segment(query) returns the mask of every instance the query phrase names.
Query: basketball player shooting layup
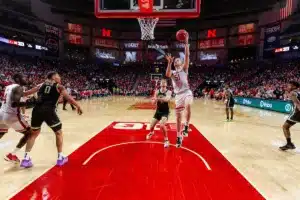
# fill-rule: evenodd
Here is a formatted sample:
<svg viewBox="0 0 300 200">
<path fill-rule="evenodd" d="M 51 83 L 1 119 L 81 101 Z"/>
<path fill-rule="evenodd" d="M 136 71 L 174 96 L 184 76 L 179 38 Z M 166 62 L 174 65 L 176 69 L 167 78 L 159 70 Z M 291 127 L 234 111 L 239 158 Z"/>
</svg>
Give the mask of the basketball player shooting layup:
<svg viewBox="0 0 300 200">
<path fill-rule="evenodd" d="M 2 104 L 0 112 L 0 139 L 7 133 L 9 128 L 13 128 L 17 132 L 21 132 L 24 136 L 20 140 L 13 152 L 6 155 L 5 160 L 13 162 L 20 162 L 16 154 L 26 143 L 28 139 L 31 132 L 31 129 L 28 123 L 24 118 L 24 117 L 20 112 L 20 107 L 25 107 L 30 105 L 34 102 L 29 101 L 21 102 L 21 98 L 35 93 L 39 90 L 39 86 L 32 89 L 24 92 L 23 88 L 27 83 L 24 78 L 21 74 L 14 74 L 12 78 L 13 78 L 14 84 L 8 85 L 5 89 L 4 98 Z"/>
<path fill-rule="evenodd" d="M 33 166 L 29 153 L 31 150 L 38 135 L 39 135 L 42 123 L 45 122 L 52 129 L 56 136 L 56 143 L 58 154 L 57 165 L 60 166 L 64 165 L 68 161 L 67 157 L 63 156 L 62 151 L 63 141 L 62 124 L 60 120 L 57 115 L 56 110 L 57 105 L 60 95 L 61 95 L 77 108 L 78 115 L 82 115 L 82 111 L 79 105 L 67 92 L 65 88 L 61 84 L 61 79 L 58 73 L 54 72 L 49 72 L 47 76 L 47 80 L 43 83 L 38 92 L 38 99 L 36 104 L 32 112 L 31 127 L 32 125 L 32 133 L 27 142 L 25 153 L 25 156 L 21 163 L 21 167 L 29 168 Z"/>
<path fill-rule="evenodd" d="M 160 128 L 161 130 L 164 134 L 164 147 L 167 148 L 169 147 L 169 143 L 166 125 L 170 111 L 169 108 L 169 103 L 171 99 L 172 93 L 172 92 L 167 89 L 167 82 L 165 79 L 161 79 L 160 89 L 156 91 L 154 95 L 153 101 L 154 105 L 156 102 L 157 106 L 156 111 L 150 126 L 150 132 L 146 137 L 147 140 L 151 139 L 151 138 L 154 134 L 154 128 L 159 121 L 160 121 Z"/>
<path fill-rule="evenodd" d="M 289 117 L 286 121 L 283 126 L 283 131 L 287 141 L 287 144 L 279 148 L 283 151 L 289 150 L 290 149 L 294 149 L 296 148 L 294 144 L 292 143 L 291 138 L 290 128 L 296 124 L 296 123 L 300 123 L 300 95 L 298 91 L 297 90 L 299 87 L 300 86 L 298 82 L 292 81 L 288 84 L 287 90 L 290 94 L 290 98 L 292 101 L 294 106 L 293 111 Z"/>
<path fill-rule="evenodd" d="M 183 138 L 181 132 L 182 113 L 185 109 L 186 113 L 186 119 L 184 128 L 183 132 L 183 136 L 188 137 L 189 124 L 191 116 L 191 105 L 193 101 L 193 95 L 188 83 L 189 56 L 190 52 L 189 50 L 188 35 L 185 38 L 185 59 L 183 64 L 180 58 L 176 58 L 174 62 L 175 70 L 171 71 L 171 66 L 173 62 L 174 58 L 169 53 L 166 57 L 168 64 L 166 72 L 166 76 L 172 79 L 173 86 L 175 94 L 176 94 L 175 99 L 176 108 L 177 138 L 176 147 L 178 148 L 182 146 L 182 142 Z"/>
</svg>

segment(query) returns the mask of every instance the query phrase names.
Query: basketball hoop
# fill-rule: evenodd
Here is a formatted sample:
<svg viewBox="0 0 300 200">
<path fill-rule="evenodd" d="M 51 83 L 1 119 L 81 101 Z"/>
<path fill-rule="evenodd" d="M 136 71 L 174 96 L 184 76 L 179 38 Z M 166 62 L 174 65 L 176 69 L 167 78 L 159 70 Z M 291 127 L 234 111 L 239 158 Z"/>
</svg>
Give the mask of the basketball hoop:
<svg viewBox="0 0 300 200">
<path fill-rule="evenodd" d="M 138 21 L 141 29 L 141 40 L 153 40 L 155 39 L 154 35 L 154 31 L 157 23 L 159 20 L 159 18 L 145 18 L 141 17 L 137 19 L 139 20 Z"/>
</svg>

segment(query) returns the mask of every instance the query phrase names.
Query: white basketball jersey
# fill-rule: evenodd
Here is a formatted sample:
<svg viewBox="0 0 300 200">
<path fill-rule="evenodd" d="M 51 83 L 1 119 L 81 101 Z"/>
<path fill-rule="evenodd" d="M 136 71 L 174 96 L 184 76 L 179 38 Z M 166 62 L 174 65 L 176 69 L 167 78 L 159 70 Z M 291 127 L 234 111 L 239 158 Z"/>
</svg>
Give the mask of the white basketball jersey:
<svg viewBox="0 0 300 200">
<path fill-rule="evenodd" d="M 182 69 L 177 71 L 175 70 L 172 71 L 172 77 L 171 77 L 174 90 L 175 95 L 176 94 L 186 91 L 190 89 L 188 82 L 188 73 Z"/>
<path fill-rule="evenodd" d="M 4 96 L 4 98 L 2 102 L 1 111 L 8 113 L 16 113 L 16 115 L 19 111 L 19 108 L 13 108 L 12 105 L 12 92 L 15 88 L 19 86 L 18 84 L 11 84 L 13 85 L 6 86 Z"/>
</svg>

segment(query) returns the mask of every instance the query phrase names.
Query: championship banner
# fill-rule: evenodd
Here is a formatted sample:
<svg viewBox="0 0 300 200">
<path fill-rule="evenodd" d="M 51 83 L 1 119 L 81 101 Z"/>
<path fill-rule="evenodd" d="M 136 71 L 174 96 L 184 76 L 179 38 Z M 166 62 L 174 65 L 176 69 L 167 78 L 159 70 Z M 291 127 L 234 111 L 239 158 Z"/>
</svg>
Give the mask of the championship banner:
<svg viewBox="0 0 300 200">
<path fill-rule="evenodd" d="M 281 28 L 280 24 L 277 24 L 269 27 L 265 27 L 264 30 L 264 51 L 270 51 L 274 49 L 279 47 L 280 43 L 280 34 Z"/>
<path fill-rule="evenodd" d="M 54 57 L 58 57 L 59 55 L 59 40 L 60 32 L 59 28 L 58 28 L 54 26 L 45 24 L 45 45 L 48 50 L 45 54 L 47 56 Z"/>
</svg>

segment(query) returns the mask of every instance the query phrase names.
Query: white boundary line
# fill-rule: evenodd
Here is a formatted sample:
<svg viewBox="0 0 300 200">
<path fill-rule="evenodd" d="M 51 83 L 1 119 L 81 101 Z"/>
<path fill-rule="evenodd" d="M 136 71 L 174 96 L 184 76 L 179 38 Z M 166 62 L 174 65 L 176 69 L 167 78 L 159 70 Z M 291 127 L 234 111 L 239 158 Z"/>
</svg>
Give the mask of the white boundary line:
<svg viewBox="0 0 300 200">
<path fill-rule="evenodd" d="M 82 165 L 87 165 L 90 161 L 94 157 L 101 152 L 111 148 L 124 145 L 137 144 L 165 144 L 161 142 L 147 141 L 135 141 L 133 142 L 128 142 L 120 143 L 108 146 L 101 149 L 97 151 L 92 154 L 84 161 Z M 197 156 L 204 164 L 209 171 L 213 171 L 212 170 L 210 166 L 204 158 L 196 152 L 192 150 L 185 147 L 181 147 L 181 149 L 183 149 Z M 173 144 L 170 144 L 170 146 L 177 147 Z"/>
</svg>

